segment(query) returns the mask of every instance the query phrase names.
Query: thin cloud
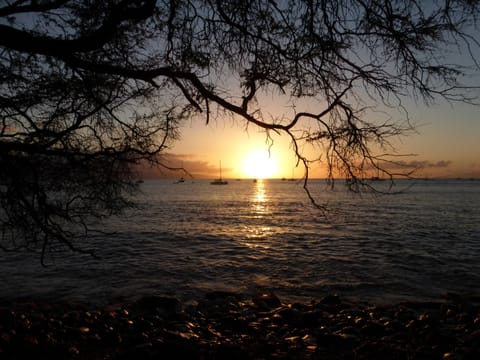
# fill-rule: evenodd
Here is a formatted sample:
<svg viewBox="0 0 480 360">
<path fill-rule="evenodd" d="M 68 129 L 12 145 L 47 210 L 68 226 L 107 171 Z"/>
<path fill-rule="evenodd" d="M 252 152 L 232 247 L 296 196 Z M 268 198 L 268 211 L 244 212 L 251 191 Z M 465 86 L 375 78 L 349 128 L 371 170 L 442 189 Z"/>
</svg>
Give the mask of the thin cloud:
<svg viewBox="0 0 480 360">
<path fill-rule="evenodd" d="M 166 179 L 183 177 L 194 178 L 211 178 L 217 176 L 218 171 L 218 167 L 208 162 L 208 161 L 196 159 L 196 155 L 188 154 L 183 154 L 165 153 L 158 157 L 161 166 L 152 166 L 148 164 L 142 164 L 139 168 L 140 177 L 148 179 L 161 178 L 168 178 Z M 226 173 L 230 169 L 224 169 Z"/>
<path fill-rule="evenodd" d="M 393 168 L 411 168 L 415 169 L 436 168 L 440 168 L 444 169 L 450 167 L 453 161 L 447 160 L 441 160 L 434 162 L 427 160 L 421 160 L 403 161 L 401 160 L 390 163 L 386 167 Z"/>
</svg>

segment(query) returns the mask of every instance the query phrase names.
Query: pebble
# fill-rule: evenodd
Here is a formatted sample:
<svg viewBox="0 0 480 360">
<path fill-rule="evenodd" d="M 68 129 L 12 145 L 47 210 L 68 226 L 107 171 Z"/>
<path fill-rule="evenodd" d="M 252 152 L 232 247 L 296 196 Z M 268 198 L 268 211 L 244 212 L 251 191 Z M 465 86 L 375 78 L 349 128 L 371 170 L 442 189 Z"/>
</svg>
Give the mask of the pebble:
<svg viewBox="0 0 480 360">
<path fill-rule="evenodd" d="M 480 359 L 480 315 L 478 302 L 452 294 L 437 303 L 404 303 L 387 306 L 347 301 L 334 294 L 310 303 L 283 303 L 274 293 L 261 293 L 250 296 L 228 292 L 210 292 L 196 303 L 183 306 L 178 299 L 152 296 L 118 307 L 90 308 L 72 304 L 45 304 L 26 302 L 0 305 L 0 359 L 23 359 L 38 358 L 61 359 L 155 359 L 159 358 L 220 359 L 454 359 Z"/>
</svg>

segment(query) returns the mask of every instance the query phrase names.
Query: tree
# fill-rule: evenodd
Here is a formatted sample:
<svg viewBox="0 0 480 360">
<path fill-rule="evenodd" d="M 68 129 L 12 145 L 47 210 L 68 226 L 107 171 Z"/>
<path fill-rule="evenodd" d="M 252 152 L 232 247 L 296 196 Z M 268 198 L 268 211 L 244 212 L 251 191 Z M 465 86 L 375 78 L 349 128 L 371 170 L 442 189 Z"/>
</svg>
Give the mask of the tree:
<svg viewBox="0 0 480 360">
<path fill-rule="evenodd" d="M 133 0 L 94 1 L 90 0 L 11 0 L 0 4 L 0 214 L 2 235 L 0 245 L 5 250 L 42 247 L 42 261 L 47 250 L 60 244 L 78 251 L 84 251 L 76 238 L 88 235 L 93 220 L 118 213 L 130 204 L 128 196 L 136 190 L 134 165 L 146 161 L 162 166 L 160 155 L 178 135 L 183 119 L 203 119 L 207 124 L 214 118 L 230 116 L 247 126 L 255 126 L 264 130 L 268 140 L 273 132 L 290 136 L 293 150 L 305 169 L 305 188 L 312 161 L 319 161 L 328 169 L 330 181 L 339 174 L 350 179 L 353 187 L 369 185 L 361 180 L 373 167 L 389 176 L 396 175 L 383 166 L 390 139 L 406 133 L 412 128 L 405 110 L 403 120 L 378 116 L 377 109 L 403 109 L 403 99 L 411 97 L 429 102 L 439 98 L 455 101 L 474 102 L 476 97 L 458 81 L 471 69 L 459 64 L 451 64 L 443 50 L 454 45 L 465 51 L 478 70 L 474 54 L 480 43 L 473 35 L 480 2 L 469 0 L 449 0 L 426 3 L 418 0 L 302 0 L 226 0 Z M 285 113 L 268 113 L 261 101 L 266 94 L 274 94 L 292 110 Z M 310 159 L 301 151 L 303 143 L 317 147 L 318 157 Z M 306 98 L 314 108 L 302 108 Z"/>
</svg>

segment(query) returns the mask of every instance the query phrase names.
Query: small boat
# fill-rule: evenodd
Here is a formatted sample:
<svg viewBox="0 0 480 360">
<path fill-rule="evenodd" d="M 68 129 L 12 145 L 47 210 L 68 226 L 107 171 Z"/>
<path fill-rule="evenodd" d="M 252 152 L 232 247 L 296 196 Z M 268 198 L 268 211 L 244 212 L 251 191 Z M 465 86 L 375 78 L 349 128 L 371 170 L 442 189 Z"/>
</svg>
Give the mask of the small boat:
<svg viewBox="0 0 480 360">
<path fill-rule="evenodd" d="M 176 184 L 180 183 L 184 183 L 185 181 L 185 180 L 182 176 L 180 179 L 175 182 Z"/>
<path fill-rule="evenodd" d="M 221 161 L 220 163 L 220 168 L 219 166 L 220 171 L 220 175 L 218 179 L 216 179 L 209 183 L 212 185 L 227 185 L 228 183 L 228 182 L 222 179 L 221 168 Z"/>
<path fill-rule="evenodd" d="M 214 185 L 227 185 L 228 183 L 228 181 L 223 180 L 219 178 L 220 179 L 216 179 L 214 180 L 209 184 Z"/>
</svg>

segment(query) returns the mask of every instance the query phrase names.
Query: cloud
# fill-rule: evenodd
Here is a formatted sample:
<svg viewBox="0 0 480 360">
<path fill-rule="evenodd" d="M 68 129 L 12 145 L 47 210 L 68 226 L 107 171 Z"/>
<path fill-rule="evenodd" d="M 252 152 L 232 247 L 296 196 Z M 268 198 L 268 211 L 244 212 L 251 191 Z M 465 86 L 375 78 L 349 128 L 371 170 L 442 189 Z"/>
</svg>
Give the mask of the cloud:
<svg viewBox="0 0 480 360">
<path fill-rule="evenodd" d="M 453 161 L 447 160 L 441 160 L 434 162 L 427 160 L 417 160 L 405 161 L 399 160 L 401 161 L 395 161 L 385 166 L 391 168 L 404 168 L 423 169 L 428 168 L 432 169 L 435 168 L 439 168 L 444 169 L 450 167 Z"/>
<path fill-rule="evenodd" d="M 218 167 L 209 163 L 208 161 L 196 159 L 196 155 L 186 154 L 162 153 L 158 158 L 160 166 L 145 164 L 140 165 L 138 170 L 141 177 L 147 179 L 162 178 L 173 179 L 181 177 L 190 178 L 211 178 L 217 176 Z M 230 169 L 225 169 L 223 170 L 227 171 Z"/>
</svg>

